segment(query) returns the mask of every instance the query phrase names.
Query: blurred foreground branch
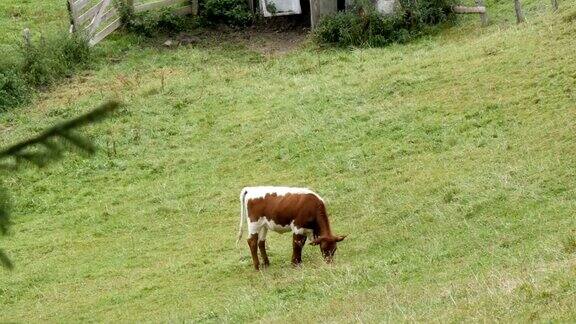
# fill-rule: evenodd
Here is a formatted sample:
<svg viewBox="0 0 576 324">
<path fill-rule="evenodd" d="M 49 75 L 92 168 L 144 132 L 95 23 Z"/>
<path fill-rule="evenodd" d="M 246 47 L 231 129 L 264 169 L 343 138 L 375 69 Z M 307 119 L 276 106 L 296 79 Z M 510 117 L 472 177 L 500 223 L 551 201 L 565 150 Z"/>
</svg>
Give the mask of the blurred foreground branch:
<svg viewBox="0 0 576 324">
<path fill-rule="evenodd" d="M 93 143 L 88 139 L 73 132 L 81 127 L 98 122 L 105 118 L 113 111 L 119 107 L 119 102 L 110 101 L 87 113 L 75 118 L 56 125 L 46 130 L 34 137 L 20 142 L 0 151 L 0 161 L 6 159 L 11 158 L 15 159 L 15 165 L 11 166 L 15 169 L 23 162 L 30 162 L 38 167 L 42 167 L 59 158 L 66 149 L 64 145 L 69 144 L 89 154 L 95 154 L 96 148 Z M 8 203 L 8 196 L 6 192 L 0 188 L 0 236 L 7 235 L 10 223 Z M 0 248 L 0 266 L 9 269 L 13 269 L 13 264 L 4 251 Z M 0 164 L 0 170 L 9 168 L 11 165 L 4 164 Z M 41 146 L 43 149 L 34 149 Z"/>
</svg>

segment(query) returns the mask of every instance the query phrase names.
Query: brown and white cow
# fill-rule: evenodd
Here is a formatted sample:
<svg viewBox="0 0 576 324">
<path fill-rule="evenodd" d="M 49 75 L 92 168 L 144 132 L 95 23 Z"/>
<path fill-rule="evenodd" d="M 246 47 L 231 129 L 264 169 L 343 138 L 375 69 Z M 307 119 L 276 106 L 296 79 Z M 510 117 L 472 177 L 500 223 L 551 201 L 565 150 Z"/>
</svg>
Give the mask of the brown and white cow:
<svg viewBox="0 0 576 324">
<path fill-rule="evenodd" d="M 346 236 L 336 236 L 332 234 L 324 202 L 319 195 L 306 188 L 261 186 L 259 187 L 246 187 L 241 190 L 240 199 L 241 205 L 239 230 L 237 244 L 242 237 L 244 220 L 247 220 L 247 224 L 249 236 L 248 241 L 255 269 L 259 271 L 258 247 L 265 267 L 269 265 L 269 261 L 266 251 L 265 242 L 268 229 L 280 233 L 293 232 L 293 248 L 292 263 L 296 265 L 300 264 L 302 249 L 308 237 L 313 245 L 319 245 L 325 261 L 331 263 L 336 249 L 336 243 L 342 241 Z"/>
</svg>

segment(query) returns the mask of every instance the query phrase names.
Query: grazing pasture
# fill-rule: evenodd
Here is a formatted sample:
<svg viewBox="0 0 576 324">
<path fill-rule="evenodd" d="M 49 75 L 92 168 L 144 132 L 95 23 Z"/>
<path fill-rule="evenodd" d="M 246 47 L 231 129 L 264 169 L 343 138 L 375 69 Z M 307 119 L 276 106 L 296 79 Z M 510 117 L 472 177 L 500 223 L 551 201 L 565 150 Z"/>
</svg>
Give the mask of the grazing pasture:
<svg viewBox="0 0 576 324">
<path fill-rule="evenodd" d="M 494 4 L 492 26 L 479 30 L 477 17 L 467 17 L 459 23 L 413 43 L 377 49 L 319 50 L 308 44 L 283 55 L 263 55 L 238 41 L 207 39 L 196 46 L 167 49 L 130 43 L 129 37 L 117 35 L 103 42 L 95 67 L 43 92 L 33 104 L 0 113 L 0 146 L 4 146 L 24 138 L 57 121 L 80 114 L 109 98 L 118 98 L 127 104 L 115 118 L 86 130 L 103 150 L 91 160 L 75 155 L 45 169 L 2 175 L 1 182 L 10 190 L 14 225 L 11 235 L 0 240 L 16 265 L 12 272 L 0 270 L 0 321 L 17 322 L 59 321 L 278 321 L 351 321 L 574 320 L 576 316 L 576 64 L 576 6 L 565 1 L 555 15 L 538 2 L 526 2 L 528 23 L 515 26 L 512 13 L 501 14 L 502 4 Z M 325 198 L 333 232 L 349 235 L 340 245 L 334 263 L 326 266 L 317 247 L 304 248 L 302 269 L 290 266 L 291 241 L 286 236 L 268 235 L 268 254 L 273 267 L 254 272 L 246 243 L 235 248 L 239 212 L 238 191 L 246 185 L 308 186 Z M 67 19 L 61 1 L 50 0 L 34 6 L 31 1 L 20 4 L 33 26 L 57 26 L 55 19 Z M 14 0 L 0 4 L 0 38 L 7 49 L 27 22 L 4 12 Z"/>
</svg>

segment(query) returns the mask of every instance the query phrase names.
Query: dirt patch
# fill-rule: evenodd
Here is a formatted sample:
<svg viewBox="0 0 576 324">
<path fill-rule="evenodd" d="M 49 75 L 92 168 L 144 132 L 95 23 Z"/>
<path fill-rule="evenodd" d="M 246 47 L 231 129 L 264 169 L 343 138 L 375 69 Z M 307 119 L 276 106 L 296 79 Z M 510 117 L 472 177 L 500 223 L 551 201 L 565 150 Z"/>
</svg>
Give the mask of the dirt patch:
<svg viewBox="0 0 576 324">
<path fill-rule="evenodd" d="M 300 47 L 305 41 L 308 35 L 308 29 L 302 29 L 300 30 L 278 31 L 257 31 L 259 30 L 251 31 L 244 31 L 239 39 L 239 41 L 252 50 L 268 56 L 284 55 Z"/>
<path fill-rule="evenodd" d="M 260 21 L 253 26 L 242 29 L 235 29 L 225 26 L 218 26 L 208 29 L 201 29 L 179 34 L 172 37 L 162 37 L 159 39 L 164 47 L 193 46 L 218 46 L 223 43 L 239 44 L 264 55 L 269 56 L 283 55 L 292 51 L 298 48 L 309 38 L 310 32 L 309 16 L 305 15 L 277 17 Z"/>
<path fill-rule="evenodd" d="M 280 56 L 288 53 L 302 46 L 308 38 L 309 34 L 309 28 L 305 27 L 291 28 L 282 28 L 262 26 L 258 27 L 251 27 L 241 30 L 235 30 L 224 27 L 187 33 L 182 33 L 176 36 L 159 38 L 159 42 L 165 47 L 194 46 L 220 46 L 223 44 L 233 44 L 242 46 L 266 56 Z"/>
</svg>

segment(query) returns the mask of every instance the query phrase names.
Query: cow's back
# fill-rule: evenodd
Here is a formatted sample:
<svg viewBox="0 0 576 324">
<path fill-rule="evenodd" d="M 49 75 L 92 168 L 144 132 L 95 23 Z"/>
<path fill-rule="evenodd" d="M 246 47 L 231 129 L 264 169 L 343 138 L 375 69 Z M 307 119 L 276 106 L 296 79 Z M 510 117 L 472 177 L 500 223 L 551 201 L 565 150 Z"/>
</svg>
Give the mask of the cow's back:
<svg viewBox="0 0 576 324">
<path fill-rule="evenodd" d="M 277 224 L 284 226 L 288 225 L 293 222 L 300 226 L 303 226 L 314 219 L 319 208 L 323 203 L 322 199 L 315 193 L 309 189 L 305 188 L 279 187 L 247 187 L 245 196 L 248 212 L 248 216 L 253 222 L 262 217 L 272 220 Z"/>
</svg>

